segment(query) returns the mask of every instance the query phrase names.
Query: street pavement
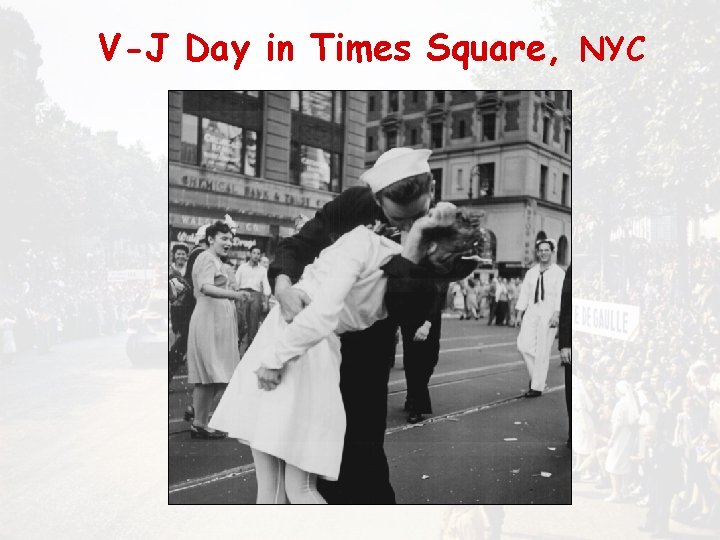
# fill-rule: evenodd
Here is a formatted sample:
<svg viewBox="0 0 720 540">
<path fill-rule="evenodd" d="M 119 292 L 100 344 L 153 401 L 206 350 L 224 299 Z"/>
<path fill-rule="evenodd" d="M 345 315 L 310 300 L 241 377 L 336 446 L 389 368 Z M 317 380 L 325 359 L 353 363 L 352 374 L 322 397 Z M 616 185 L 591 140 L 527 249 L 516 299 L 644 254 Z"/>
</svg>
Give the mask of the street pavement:
<svg viewBox="0 0 720 540">
<path fill-rule="evenodd" d="M 402 366 L 402 349 L 399 345 L 389 384 L 388 421 L 385 446 L 398 504 L 571 504 L 571 456 L 565 445 L 567 437 L 567 416 L 563 391 L 564 375 L 557 356 L 552 359 L 547 391 L 541 398 L 529 399 L 520 397 L 529 384 L 526 369 L 515 348 L 517 329 L 486 325 L 484 321 L 464 321 L 444 319 L 439 363 L 430 384 L 434 413 L 422 424 L 408 425 L 402 408 L 406 388 Z M 188 425 L 180 418 L 190 399 L 185 377 L 180 377 L 172 384 L 169 403 L 169 503 L 174 504 L 249 504 L 254 502 L 256 485 L 249 448 L 231 439 L 210 441 L 189 439 Z"/>
<path fill-rule="evenodd" d="M 310 536 L 326 538 L 410 537 L 419 539 L 454 538 L 459 540 L 487 538 L 487 524 L 479 518 L 476 533 L 442 535 L 444 517 L 450 512 L 475 512 L 493 516 L 504 515 L 501 538 L 551 540 L 626 538 L 650 539 L 650 534 L 639 531 L 648 510 L 631 503 L 604 503 L 609 490 L 578 482 L 572 484 L 572 505 L 540 505 L 550 499 L 563 503 L 568 497 L 569 472 L 562 474 L 569 460 L 562 446 L 566 427 L 557 359 L 552 362 L 550 386 L 557 389 L 536 400 L 516 399 L 526 385 L 521 365 L 498 367 L 518 360 L 510 343 L 517 330 L 484 327 L 472 322 L 451 321 L 445 325 L 442 357 L 432 391 L 437 420 L 407 430 L 401 408 L 404 386 L 400 367 L 393 368 L 387 445 L 393 483 L 400 503 L 431 501 L 451 495 L 457 506 L 407 506 L 399 511 L 379 506 L 358 511 L 343 507 L 313 519 L 306 508 L 280 518 L 259 508 L 240 517 L 230 507 L 206 506 L 192 509 L 173 503 L 252 502 L 255 484 L 246 450 L 233 441 L 191 442 L 181 420 L 169 426 L 178 433 L 167 438 L 166 355 L 159 355 L 143 369 L 133 367 L 126 356 L 124 333 L 57 345 L 49 354 L 29 353 L 0 364 L 0 375 L 6 383 L 0 395 L 0 423 L 3 427 L 0 460 L 3 464 L 0 498 L 2 538 L 196 538 L 210 531 L 216 538 L 292 538 Z M 670 521 L 674 539 L 718 538 L 718 531 Z M 179 417 L 187 396 L 182 378 L 172 385 L 170 417 Z M 490 502 L 513 499 L 531 501 L 528 505 L 485 506 L 461 504 L 476 499 Z M 196 460 L 195 471 L 181 465 Z M 238 468 L 231 478 L 224 470 Z M 467 347 L 476 348 L 474 353 L 458 350 Z M 185 490 L 177 486 L 188 479 Z M 478 352 L 477 343 L 488 344 Z"/>
</svg>

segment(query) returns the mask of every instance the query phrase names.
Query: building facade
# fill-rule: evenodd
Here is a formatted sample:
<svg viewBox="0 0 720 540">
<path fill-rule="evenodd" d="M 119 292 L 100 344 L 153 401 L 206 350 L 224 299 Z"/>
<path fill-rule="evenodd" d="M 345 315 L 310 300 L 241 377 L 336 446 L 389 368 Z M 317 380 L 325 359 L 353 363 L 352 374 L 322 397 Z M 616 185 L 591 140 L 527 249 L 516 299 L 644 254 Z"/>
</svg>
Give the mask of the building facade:
<svg viewBox="0 0 720 540">
<path fill-rule="evenodd" d="M 486 255 L 495 261 L 492 273 L 507 277 L 521 276 L 534 262 L 534 243 L 537 238 L 548 237 L 557 240 L 557 263 L 566 266 L 571 260 L 571 97 L 570 91 L 369 91 L 367 98 L 366 166 L 370 166 L 382 152 L 397 146 L 425 147 L 433 150 L 430 162 L 436 185 L 436 197 L 466 208 L 481 215 L 483 228 L 487 231 Z"/>
<path fill-rule="evenodd" d="M 258 246 L 271 257 L 280 238 L 294 234 L 296 223 L 303 217 L 309 217 L 346 187 L 356 184 L 364 168 L 366 92 L 309 91 L 170 91 L 169 96 L 169 241 L 191 243 L 199 226 L 230 215 L 238 225 L 232 257 L 243 249 Z"/>
</svg>

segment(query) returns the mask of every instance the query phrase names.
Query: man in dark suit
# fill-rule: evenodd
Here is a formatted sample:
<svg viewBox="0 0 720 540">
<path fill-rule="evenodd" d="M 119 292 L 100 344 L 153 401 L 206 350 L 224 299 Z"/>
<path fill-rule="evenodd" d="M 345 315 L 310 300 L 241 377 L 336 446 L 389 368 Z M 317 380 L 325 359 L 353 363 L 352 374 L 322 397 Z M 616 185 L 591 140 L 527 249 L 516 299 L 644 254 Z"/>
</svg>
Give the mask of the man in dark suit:
<svg viewBox="0 0 720 540">
<path fill-rule="evenodd" d="M 320 251 L 357 226 L 383 224 L 407 231 L 416 220 L 429 214 L 439 223 L 454 223 L 456 210 L 452 204 L 440 203 L 431 211 L 435 185 L 427 161 L 432 151 L 407 148 L 394 148 L 380 156 L 374 166 L 360 177 L 368 186 L 351 187 L 320 209 L 296 235 L 281 241 L 268 273 L 268 277 L 285 320 L 290 321 L 311 301 L 306 294 L 292 286 L 300 277 L 305 266 L 313 261 Z M 345 408 L 347 423 L 340 474 L 337 482 L 318 481 L 318 488 L 327 501 L 333 504 L 395 504 L 395 495 L 389 480 L 389 468 L 383 446 L 386 425 L 389 370 L 394 359 L 396 323 L 385 318 L 364 331 L 345 333 L 341 339 L 341 355 L 340 387 Z M 394 280 L 427 277 L 427 271 L 407 258 L 397 254 L 382 269 L 389 276 L 388 291 L 392 288 Z"/>
<path fill-rule="evenodd" d="M 559 346 L 562 366 L 563 364 L 565 368 L 565 393 L 569 422 L 569 433 L 567 445 L 571 449 L 571 438 L 572 428 L 571 411 L 572 405 L 571 396 L 572 362 L 571 334 L 572 322 L 572 310 L 571 303 L 572 289 L 571 266 L 569 266 L 566 272 L 562 287 L 560 315 L 559 320 Z"/>
<path fill-rule="evenodd" d="M 404 407 L 408 414 L 407 421 L 413 425 L 424 420 L 424 414 L 432 414 L 432 407 L 428 384 L 439 359 L 442 309 L 447 293 L 449 283 L 439 283 L 428 280 L 418 281 L 417 291 L 412 294 L 422 305 L 415 308 L 406 300 L 405 312 L 399 321 L 403 340 L 403 364 L 407 387 L 406 401 Z"/>
</svg>

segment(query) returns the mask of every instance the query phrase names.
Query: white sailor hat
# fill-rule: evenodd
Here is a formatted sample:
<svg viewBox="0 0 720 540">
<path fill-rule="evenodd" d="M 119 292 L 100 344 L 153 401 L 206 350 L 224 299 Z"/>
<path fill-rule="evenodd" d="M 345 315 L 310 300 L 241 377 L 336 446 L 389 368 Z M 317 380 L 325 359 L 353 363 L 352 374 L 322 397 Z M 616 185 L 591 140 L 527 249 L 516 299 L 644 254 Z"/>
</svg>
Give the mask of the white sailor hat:
<svg viewBox="0 0 720 540">
<path fill-rule="evenodd" d="M 363 173 L 360 179 L 368 184 L 371 190 L 375 193 L 407 177 L 430 172 L 428 159 L 433 151 L 426 149 L 415 149 L 404 147 L 389 149 L 379 157 L 373 167 Z"/>
</svg>

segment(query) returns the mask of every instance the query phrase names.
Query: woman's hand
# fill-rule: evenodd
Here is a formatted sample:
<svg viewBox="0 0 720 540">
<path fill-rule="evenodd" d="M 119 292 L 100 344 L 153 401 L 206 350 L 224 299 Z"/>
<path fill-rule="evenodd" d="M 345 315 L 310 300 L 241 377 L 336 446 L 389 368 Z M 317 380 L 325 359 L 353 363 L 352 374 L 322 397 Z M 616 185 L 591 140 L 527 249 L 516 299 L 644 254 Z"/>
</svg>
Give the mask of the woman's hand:
<svg viewBox="0 0 720 540">
<path fill-rule="evenodd" d="M 258 388 L 269 391 L 274 390 L 281 381 L 282 369 L 273 369 L 262 367 L 255 371 L 258 378 Z"/>
<path fill-rule="evenodd" d="M 451 203 L 442 201 L 437 203 L 437 205 L 429 211 L 428 216 L 432 221 L 434 227 L 445 227 L 453 225 L 455 223 L 457 212 L 457 207 Z"/>
</svg>

